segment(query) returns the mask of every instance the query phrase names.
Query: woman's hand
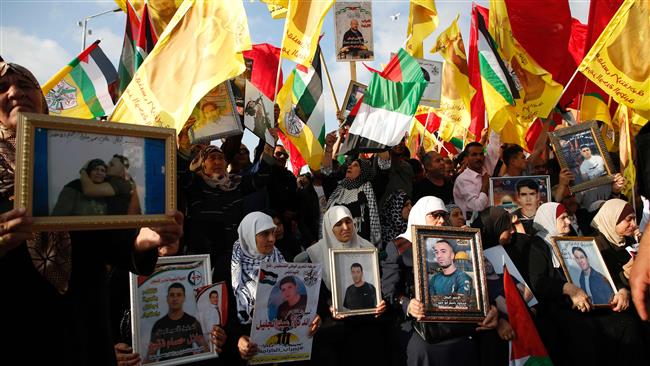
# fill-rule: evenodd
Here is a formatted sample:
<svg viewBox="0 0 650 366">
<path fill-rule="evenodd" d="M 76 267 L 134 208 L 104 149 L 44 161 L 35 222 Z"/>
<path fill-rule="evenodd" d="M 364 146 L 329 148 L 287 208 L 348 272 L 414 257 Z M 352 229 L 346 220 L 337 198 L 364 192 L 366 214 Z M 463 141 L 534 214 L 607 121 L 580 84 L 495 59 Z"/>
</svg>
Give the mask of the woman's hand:
<svg viewBox="0 0 650 366">
<path fill-rule="evenodd" d="M 311 337 L 314 335 L 319 328 L 321 324 L 321 319 L 319 315 L 316 315 L 315 317 L 310 324 L 308 336 Z"/>
<path fill-rule="evenodd" d="M 0 215 L 0 259 L 9 252 L 14 249 L 27 240 L 33 239 L 34 237 L 32 226 L 33 222 L 32 218 L 26 214 L 26 210 L 23 208 L 17 208 Z"/>
<path fill-rule="evenodd" d="M 626 288 L 622 288 L 615 294 L 610 304 L 613 306 L 613 311 L 617 312 L 621 312 L 627 310 L 629 306 L 630 300 L 630 293 Z"/>
<path fill-rule="evenodd" d="M 249 360 L 258 353 L 258 348 L 256 344 L 252 342 L 248 336 L 241 336 L 238 341 L 238 345 L 237 345 L 239 353 L 241 358 L 245 360 Z"/>
<path fill-rule="evenodd" d="M 592 306 L 589 298 L 585 291 L 578 287 L 570 283 L 566 283 L 563 288 L 563 293 L 569 296 L 573 304 L 572 308 L 579 310 L 581 312 L 588 312 L 591 310 Z"/>
<path fill-rule="evenodd" d="M 221 353 L 222 351 L 222 347 L 224 344 L 227 338 L 226 333 L 224 329 L 217 325 L 213 325 L 212 329 L 210 333 L 210 339 L 211 343 L 215 346 L 215 349 L 217 353 Z"/>
<path fill-rule="evenodd" d="M 425 317 L 424 304 L 418 300 L 414 298 L 410 300 L 407 310 L 408 314 L 414 318 L 419 321 Z"/>
<path fill-rule="evenodd" d="M 488 330 L 497 328 L 498 318 L 498 311 L 496 307 L 497 306 L 491 305 L 487 315 L 485 319 L 480 323 L 478 323 L 479 325 L 480 326 L 476 328 L 477 331 L 484 330 Z"/>
<path fill-rule="evenodd" d="M 375 309 L 375 317 L 377 318 L 386 311 L 386 304 L 384 300 L 383 299 Z"/>
<path fill-rule="evenodd" d="M 137 237 L 135 243 L 135 249 L 139 252 L 145 252 L 152 249 L 157 248 L 160 255 L 173 255 L 178 249 L 179 241 L 183 234 L 183 223 L 184 219 L 183 215 L 180 211 L 176 211 L 173 215 L 175 222 L 157 227 L 147 228 L 142 228 Z"/>
<path fill-rule="evenodd" d="M 134 353 L 132 347 L 125 343 L 118 343 L 114 345 L 114 349 L 116 356 L 118 366 L 132 366 L 140 364 L 141 360 L 139 353 Z"/>
<path fill-rule="evenodd" d="M 500 318 L 498 321 L 497 328 L 497 332 L 501 339 L 508 341 L 515 339 L 515 334 L 514 330 L 508 321 L 505 319 Z"/>
</svg>

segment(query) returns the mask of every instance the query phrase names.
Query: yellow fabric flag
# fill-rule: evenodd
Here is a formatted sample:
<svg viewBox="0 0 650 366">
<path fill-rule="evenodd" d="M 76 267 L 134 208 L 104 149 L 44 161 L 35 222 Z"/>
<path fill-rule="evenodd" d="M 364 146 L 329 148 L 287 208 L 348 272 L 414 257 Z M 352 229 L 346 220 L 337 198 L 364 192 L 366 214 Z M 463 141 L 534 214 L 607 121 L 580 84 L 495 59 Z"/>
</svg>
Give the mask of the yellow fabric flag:
<svg viewBox="0 0 650 366">
<path fill-rule="evenodd" d="M 434 0 L 410 0 L 410 9 L 407 30 L 407 36 L 409 36 L 405 49 L 411 56 L 418 58 L 423 58 L 423 40 L 431 34 L 437 27 L 439 22 L 438 15 Z"/>
<path fill-rule="evenodd" d="M 157 0 L 153 1 L 139 0 L 115 0 L 116 3 L 126 14 L 127 10 L 126 5 L 127 1 L 132 5 L 138 15 L 142 14 L 142 10 L 144 6 L 145 2 L 147 2 L 148 12 L 155 31 L 157 35 L 161 35 L 168 24 L 184 0 Z"/>
<path fill-rule="evenodd" d="M 632 151 L 631 143 L 632 139 L 631 122 L 631 112 L 626 105 L 620 104 L 616 113 L 616 118 L 620 126 L 619 156 L 620 158 L 620 168 L 626 180 L 626 183 L 621 192 L 629 199 L 634 199 L 634 190 L 636 178 L 636 171 Z"/>
<path fill-rule="evenodd" d="M 320 33 L 325 16 L 334 3 L 334 0 L 289 0 L 285 28 L 282 45 L 281 57 L 305 66 L 310 67 L 314 55 L 318 44 Z"/>
<path fill-rule="evenodd" d="M 298 101 L 292 91 L 295 75 L 295 69 L 286 80 L 283 85 L 276 98 L 276 101 L 280 109 L 278 124 L 279 128 L 298 150 L 310 168 L 315 171 L 320 170 L 323 154 L 323 149 L 320 143 L 307 124 L 300 120 L 300 118 L 296 115 L 295 110 Z"/>
<path fill-rule="evenodd" d="M 650 118 L 650 0 L 625 0 L 593 46 L 580 64 L 579 69 L 586 77 L 617 101 L 634 109 L 636 113 L 645 118 Z"/>
<path fill-rule="evenodd" d="M 266 4 L 270 14 L 273 19 L 280 19 L 285 18 L 288 11 L 288 0 L 259 0 Z"/>
<path fill-rule="evenodd" d="M 420 145 L 424 145 L 424 150 L 427 152 L 435 150 L 438 151 L 437 147 L 439 143 L 434 135 L 426 129 L 424 125 L 415 118 L 413 118 L 411 128 L 407 138 L 406 145 L 411 153 L 411 157 L 414 158 L 416 157 Z"/>
<path fill-rule="evenodd" d="M 445 31 L 440 34 L 431 52 L 439 52 L 445 60 L 443 70 L 441 100 L 440 107 L 436 112 L 442 119 L 438 135 L 445 141 L 450 141 L 452 137 L 458 137 L 462 139 L 471 122 L 470 108 L 471 100 L 477 91 L 469 84 L 468 65 L 462 38 L 457 22 L 458 16 Z"/>
<path fill-rule="evenodd" d="M 247 20 L 242 1 L 185 0 L 159 39 L 155 47 L 137 71 L 121 98 L 110 120 L 115 121 L 174 128 L 179 132 L 201 98 L 219 84 L 244 72 L 246 68 L 241 52 L 251 48 Z"/>
</svg>

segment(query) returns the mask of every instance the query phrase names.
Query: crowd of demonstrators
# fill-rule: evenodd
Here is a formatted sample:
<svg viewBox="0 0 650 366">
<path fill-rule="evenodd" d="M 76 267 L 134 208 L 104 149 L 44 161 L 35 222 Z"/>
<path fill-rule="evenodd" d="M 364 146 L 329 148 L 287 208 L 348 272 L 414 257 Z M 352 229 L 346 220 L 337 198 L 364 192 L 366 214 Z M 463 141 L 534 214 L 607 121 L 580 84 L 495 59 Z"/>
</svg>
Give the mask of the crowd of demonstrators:
<svg viewBox="0 0 650 366">
<path fill-rule="evenodd" d="M 650 235 L 641 235 L 641 211 L 650 216 L 649 208 L 630 204 L 621 192 L 626 183 L 621 173 L 613 176 L 612 183 L 574 194 L 570 188 L 576 177 L 553 157 L 546 138 L 539 138 L 531 154 L 515 144 L 500 144 L 498 134 L 483 132 L 479 142 L 471 142 L 455 157 L 432 151 L 418 151 L 414 160 L 403 142 L 387 151 L 371 154 L 350 154 L 341 160 L 337 151 L 344 131 L 327 134 L 321 170 L 294 176 L 287 168 L 288 153 L 283 146 L 259 143 L 252 153 L 236 135 L 214 145 L 191 144 L 187 133 L 191 119 L 178 135 L 178 213 L 173 213 L 176 224 L 137 230 L 33 233 L 32 220 L 23 209 L 13 209 L 17 112 L 48 113 L 37 79 L 22 66 L 1 62 L 0 69 L 0 269 L 5 290 L 12 298 L 0 304 L 13 335 L 3 340 L 7 349 L 16 350 L 27 363 L 135 365 L 148 356 L 133 353 L 129 321 L 128 272 L 147 274 L 153 272 L 158 256 L 210 254 L 213 282 L 227 282 L 228 324 L 201 330 L 220 355 L 201 364 L 243 365 L 260 350 L 249 338 L 260 267 L 262 262 L 307 262 L 323 264 L 317 317 L 309 324 L 314 340 L 311 360 L 302 364 L 327 365 L 377 364 L 382 365 L 500 365 L 508 361 L 508 341 L 524 335 L 516 334 L 504 304 L 503 278 L 492 263 L 486 263 L 490 308 L 481 324 L 424 322 L 425 304 L 415 297 L 412 229 L 414 225 L 447 226 L 479 229 L 483 249 L 502 246 L 530 289 L 515 281 L 524 299 L 537 298 L 530 314 L 554 365 L 643 364 L 649 344 L 650 328 L 645 324 L 650 276 Z M 332 307 L 332 277 L 329 250 L 339 248 L 377 248 L 382 298 L 371 315 L 341 316 Z M 109 164 L 95 158 L 62 192 L 67 198 L 56 210 L 88 214 L 109 212 L 105 192 L 94 196 L 83 184 L 106 184 Z M 534 179 L 520 179 L 515 192 L 520 209 L 511 212 L 490 205 L 489 177 L 528 177 L 549 174 L 552 190 L 548 202 L 540 204 L 540 190 Z M 593 236 L 605 270 L 594 270 L 595 259 L 577 247 L 571 253 L 581 268 L 578 282 L 567 277 L 553 248 L 553 236 Z M 430 291 L 471 282 L 468 275 L 455 265 L 456 243 L 441 240 L 435 243 L 443 273 L 429 281 Z M 638 137 L 638 189 L 644 198 L 650 180 L 648 150 L 650 128 L 643 128 Z M 125 194 L 118 202 L 126 212 L 137 212 L 137 197 Z M 119 182 L 128 181 L 128 162 L 116 157 L 113 166 L 122 165 Z M 34 331 L 42 340 L 39 352 L 33 352 Z M 615 291 L 607 287 L 606 277 L 612 278 Z M 103 191 L 119 194 L 114 184 Z M 599 289 L 612 291 L 604 298 Z M 593 306 L 608 301 L 610 306 Z"/>
</svg>

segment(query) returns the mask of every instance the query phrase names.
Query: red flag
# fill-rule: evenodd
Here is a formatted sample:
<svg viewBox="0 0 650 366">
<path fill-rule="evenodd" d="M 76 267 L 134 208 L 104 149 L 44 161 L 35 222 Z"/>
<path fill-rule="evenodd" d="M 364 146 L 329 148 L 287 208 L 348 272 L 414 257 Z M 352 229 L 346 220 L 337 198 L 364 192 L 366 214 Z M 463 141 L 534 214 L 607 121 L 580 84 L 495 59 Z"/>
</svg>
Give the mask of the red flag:
<svg viewBox="0 0 650 366">
<path fill-rule="evenodd" d="M 253 62 L 250 81 L 254 85 L 266 96 L 273 101 L 275 94 L 275 86 L 280 54 L 280 49 L 267 43 L 253 45 L 251 50 L 243 51 L 243 56 Z M 282 73 L 280 70 L 280 81 L 278 87 L 278 92 L 282 86 Z"/>
<path fill-rule="evenodd" d="M 296 176 L 298 176 L 300 171 L 303 166 L 308 165 L 300 153 L 297 149 L 285 135 L 279 130 L 279 137 L 284 147 L 288 151 L 293 173 Z"/>
<path fill-rule="evenodd" d="M 481 132 L 485 126 L 485 107 L 482 89 L 482 85 L 479 60 L 478 55 L 478 37 L 479 33 L 478 29 L 477 16 L 479 13 L 485 20 L 487 28 L 489 17 L 487 8 L 480 6 L 474 3 L 472 9 L 472 14 L 470 32 L 468 60 L 469 75 L 470 85 L 477 91 L 471 101 L 471 122 L 468 131 L 475 136 L 477 140 L 480 138 Z"/>
</svg>

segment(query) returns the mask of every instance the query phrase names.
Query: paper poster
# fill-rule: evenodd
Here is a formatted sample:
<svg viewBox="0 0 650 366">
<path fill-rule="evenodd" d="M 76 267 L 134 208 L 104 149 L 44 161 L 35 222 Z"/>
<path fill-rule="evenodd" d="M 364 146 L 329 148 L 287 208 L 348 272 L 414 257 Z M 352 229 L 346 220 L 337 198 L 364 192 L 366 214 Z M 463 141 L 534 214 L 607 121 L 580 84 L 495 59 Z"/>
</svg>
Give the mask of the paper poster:
<svg viewBox="0 0 650 366">
<path fill-rule="evenodd" d="M 422 59 L 416 59 L 421 66 L 424 77 L 428 84 L 421 98 L 420 105 L 431 106 L 429 107 L 440 108 L 442 80 L 442 62 Z"/>
<path fill-rule="evenodd" d="M 527 305 L 531 307 L 537 304 L 538 302 L 529 286 L 525 281 L 523 277 L 502 246 L 497 246 L 485 250 L 484 255 L 487 259 L 485 263 L 486 267 L 486 275 L 488 282 L 488 288 L 491 289 L 490 286 L 492 279 L 498 279 L 495 283 L 498 288 L 503 289 L 503 266 L 504 260 L 510 274 L 515 280 L 515 284 Z M 505 297 L 503 297 L 503 301 L 505 301 Z M 497 298 L 497 306 L 499 302 Z"/>
<path fill-rule="evenodd" d="M 195 290 L 195 296 L 197 304 L 197 317 L 203 329 L 203 334 L 209 334 L 212 330 L 213 324 L 223 328 L 227 324 L 228 304 L 228 295 L 225 282 L 219 282 L 219 283 L 202 287 Z"/>
<path fill-rule="evenodd" d="M 313 338 L 308 336 L 310 324 L 317 314 L 318 300 L 321 282 L 321 265 L 306 263 L 262 263 L 260 271 L 250 338 L 252 342 L 258 345 L 259 352 L 249 363 L 254 364 L 286 362 L 306 360 L 310 360 Z"/>
<path fill-rule="evenodd" d="M 335 43 L 337 60 L 342 62 L 359 60 L 370 61 L 374 59 L 373 33 L 372 24 L 372 4 L 369 2 L 336 2 L 334 7 L 335 11 L 335 27 L 336 39 Z"/>
<path fill-rule="evenodd" d="M 244 110 L 243 108 L 244 118 L 244 126 L 254 133 L 258 137 L 265 140 L 271 146 L 275 146 L 275 140 L 268 130 L 275 126 L 274 115 L 274 103 L 262 93 L 251 83 L 247 79 L 245 89 Z"/>
</svg>

